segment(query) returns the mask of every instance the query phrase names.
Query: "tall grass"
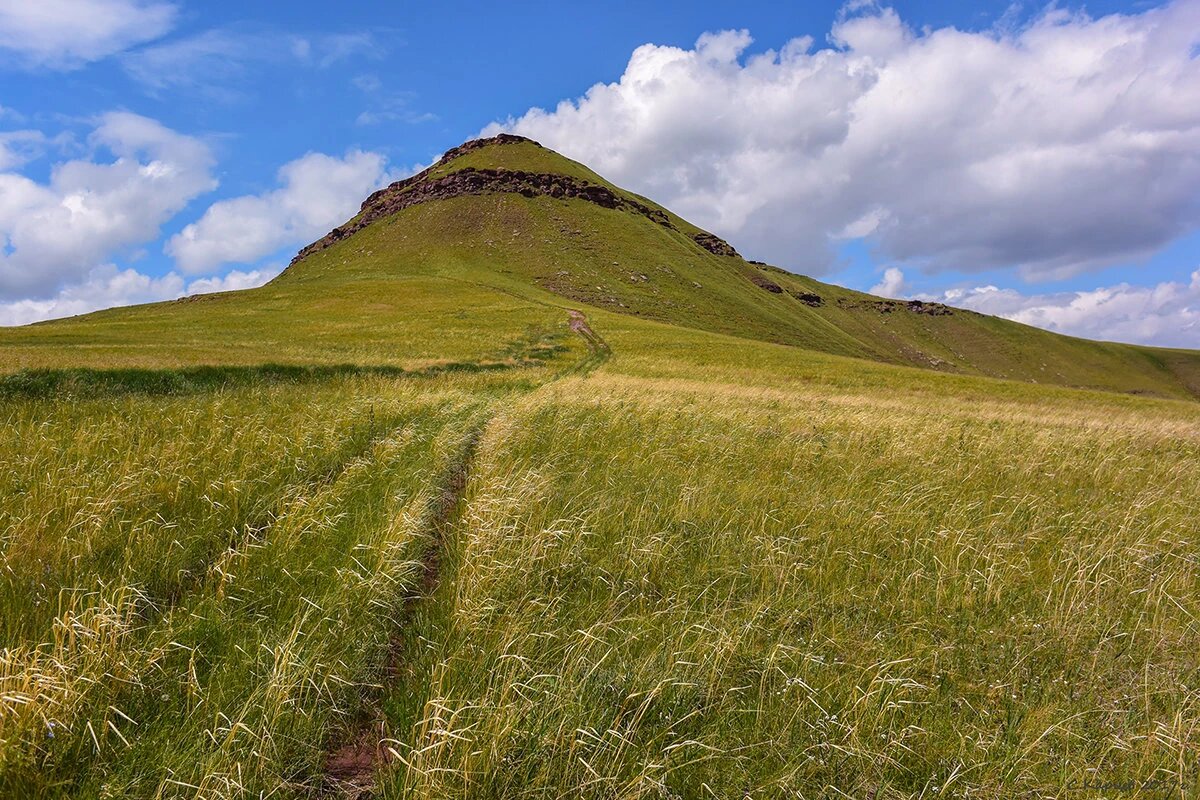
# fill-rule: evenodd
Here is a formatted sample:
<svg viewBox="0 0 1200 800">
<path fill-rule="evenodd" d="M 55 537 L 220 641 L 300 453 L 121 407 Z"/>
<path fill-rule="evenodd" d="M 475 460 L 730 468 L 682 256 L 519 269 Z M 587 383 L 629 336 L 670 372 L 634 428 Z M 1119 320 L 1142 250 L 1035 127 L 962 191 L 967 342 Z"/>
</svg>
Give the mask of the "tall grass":
<svg viewBox="0 0 1200 800">
<path fill-rule="evenodd" d="M 1134 786 L 1133 796 L 1194 796 L 1200 757 L 1200 529 L 1200 414 L 1194 405 L 921 372 L 593 314 L 589 347 L 540 339 L 496 355 L 510 369 L 425 375 L 311 373 L 302 380 L 235 379 L 161 394 L 115 378 L 70 383 L 71 394 L 27 392 L 0 404 L 0 798 L 307 798 L 344 789 L 328 780 L 330 754 L 345 742 L 376 736 L 384 753 L 374 792 L 379 797 L 1101 797 L 1100 785 Z M 478 450 L 459 505 L 446 498 L 476 441 Z"/>
<path fill-rule="evenodd" d="M 7 405 L 3 477 L 3 649 L 0 658 L 0 796 L 237 796 L 306 791 L 320 781 L 326 747 L 357 721 L 366 687 L 379 679 L 396 610 L 413 588 L 428 533 L 426 520 L 445 461 L 455 458 L 463 438 L 479 427 L 481 407 L 528 378 L 482 374 L 429 379 L 345 378 L 303 387 L 269 385 L 187 397 L 153 398 L 134 396 L 79 402 L 26 402 Z"/>
<path fill-rule="evenodd" d="M 613 364 L 588 380 L 565 380 L 520 401 L 489 428 L 457 536 L 462 552 L 420 703 L 394 706 L 392 735 L 397 756 L 384 797 L 1017 797 L 1097 796 L 1088 786 L 1125 783 L 1182 798 L 1194 794 L 1200 757 L 1200 569 L 1196 507 L 1200 494 L 1200 414 L 1184 404 L 1138 405 L 1118 398 L 1020 389 L 986 402 L 954 396 L 990 388 L 953 379 L 939 388 L 898 369 L 875 377 L 926 391 L 902 398 L 844 373 L 844 388 L 811 388 L 772 371 L 747 386 L 753 351 L 684 379 L 671 377 L 687 363 L 621 355 L 635 340 L 617 334 Z M 720 382 L 723 370 L 738 374 L 738 384 Z"/>
</svg>

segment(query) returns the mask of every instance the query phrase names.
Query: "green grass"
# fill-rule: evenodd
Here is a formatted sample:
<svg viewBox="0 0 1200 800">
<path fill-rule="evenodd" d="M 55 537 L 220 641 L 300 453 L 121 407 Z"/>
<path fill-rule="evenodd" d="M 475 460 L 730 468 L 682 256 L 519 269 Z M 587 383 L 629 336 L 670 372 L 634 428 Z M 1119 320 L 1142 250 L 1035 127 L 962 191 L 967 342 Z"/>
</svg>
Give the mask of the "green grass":
<svg viewBox="0 0 1200 800">
<path fill-rule="evenodd" d="M 593 313 L 593 348 L 558 351 L 546 363 L 496 372 L 415 376 L 346 375 L 164 396 L 128 393 L 78 400 L 10 399 L 5 489 L 5 640 L 0 773 L 10 794 L 33 797 L 309 797 L 323 784 L 328 751 L 367 726 L 393 755 L 378 777 L 378 797 L 513 796 L 918 796 L 937 787 L 951 794 L 1069 796 L 1068 787 L 1091 776 L 1179 784 L 1194 772 L 1200 740 L 1195 500 L 1200 496 L 1200 413 L 1195 404 L 932 373 Z M 457 514 L 434 530 L 440 486 L 476 437 L 479 451 Z M 435 547 L 440 579 L 410 612 L 405 598 L 423 593 L 419 563 Z"/>
<path fill-rule="evenodd" d="M 0 798 L 299 798 L 353 796 L 359 790 L 335 766 L 348 743 L 377 754 L 361 775 L 378 798 L 510 797 L 697 798 L 1112 797 L 1098 783 L 1133 785 L 1119 796 L 1196 798 L 1200 765 L 1200 412 L 1196 353 L 1084 342 L 969 313 L 944 317 L 863 311 L 862 295 L 698 250 L 683 232 L 585 204 L 495 195 L 415 206 L 303 261 L 260 290 L 106 312 L 0 333 Z M 584 170 L 546 151 L 526 145 L 473 151 L 459 166 Z M 753 270 L 788 288 L 823 295 L 818 308 L 753 285 Z"/>
<path fill-rule="evenodd" d="M 435 640 L 417 684 L 397 686 L 389 734 L 398 753 L 382 796 L 811 797 L 1072 796 L 1067 787 L 1094 777 L 1193 786 L 1200 740 L 1195 499 L 1200 498 L 1200 416 L 1192 404 L 1159 403 L 954 377 L 932 382 L 920 371 L 887 367 L 862 376 L 853 361 L 826 359 L 781 374 L 770 347 L 704 348 L 703 366 L 650 353 L 662 332 L 633 325 L 605 333 L 615 357 L 591 378 L 558 382 L 521 399 L 489 426 L 455 539 L 455 578 L 421 635 Z"/>
<path fill-rule="evenodd" d="M 302 783 L 321 770 L 325 745 L 361 710 L 360 686 L 378 672 L 392 633 L 392 615 L 412 588 L 428 533 L 423 520 L 440 492 L 439 474 L 478 427 L 491 399 L 527 389 L 549 366 L 508 372 L 412 378 L 336 376 L 314 386 L 270 385 L 167 398 L 130 395 L 86 401 L 8 403 L 0 521 L 5 532 L 1 589 L 5 643 L 0 678 L 6 709 L 0 720 L 0 794 L 17 797 L 127 797 L 195 790 L 203 796 L 230 796 Z"/>
<path fill-rule="evenodd" d="M 445 225 L 428 219 L 441 212 L 460 220 L 501 220 L 487 232 L 493 261 L 571 299 L 616 311 L 712 331 L 801 346 L 826 352 L 949 371 L 1045 383 L 1174 397 L 1195 397 L 1200 389 L 1200 359 L 1193 353 L 1080 340 L 965 310 L 944 317 L 905 312 L 880 313 L 870 304 L 878 298 L 769 267 L 711 255 L 695 246 L 686 236 L 701 229 L 663 208 L 681 233 L 672 233 L 644 219 L 575 202 L 505 197 L 488 201 L 477 198 L 441 204 L 423 215 L 399 215 L 393 223 L 408 234 Z M 432 178 L 467 168 L 500 168 L 565 175 L 601 185 L 659 209 L 657 204 L 613 185 L 587 167 L 529 142 L 477 149 L 433 170 Z M 754 285 L 746 277 L 760 276 L 797 293 L 819 295 L 823 304 L 811 307 L 786 291 L 776 295 Z M 455 236 L 469 239 L 472 230 L 465 225 Z M 440 242 L 447 243 L 454 235 L 442 235 Z"/>
<path fill-rule="evenodd" d="M 364 276 L 346 269 L 346 274 L 323 274 L 318 287 L 306 279 L 281 281 L 254 290 L 200 296 L 191 300 L 114 309 L 80 317 L 17 328 L 0 329 L 0 364 L 5 372 L 31 369 L 94 368 L 171 369 L 206 366 L 256 367 L 269 362 L 290 366 L 393 366 L 412 370 L 449 362 L 478 361 L 503 357 L 508 344 L 524 337 L 530 327 L 545 329 L 561 325 L 561 311 L 466 282 L 413 274 Z"/>
<path fill-rule="evenodd" d="M 305 365 L 266 364 L 251 366 L 204 366 L 160 369 L 136 368 L 101 369 L 82 367 L 59 369 L 29 369 L 0 376 L 0 400 L 99 397 L 125 394 L 164 395 L 188 394 L 238 386 L 267 386 L 277 384 L 301 384 L 327 381 L 333 378 L 376 375 L 390 377 L 426 378 L 442 374 L 501 371 L 548 361 L 570 348 L 560 342 L 564 334 L 531 328 L 524 336 L 499 349 L 492 357 L 478 361 L 444 361 L 410 371 L 396 366 L 364 366 L 353 364 Z"/>
</svg>

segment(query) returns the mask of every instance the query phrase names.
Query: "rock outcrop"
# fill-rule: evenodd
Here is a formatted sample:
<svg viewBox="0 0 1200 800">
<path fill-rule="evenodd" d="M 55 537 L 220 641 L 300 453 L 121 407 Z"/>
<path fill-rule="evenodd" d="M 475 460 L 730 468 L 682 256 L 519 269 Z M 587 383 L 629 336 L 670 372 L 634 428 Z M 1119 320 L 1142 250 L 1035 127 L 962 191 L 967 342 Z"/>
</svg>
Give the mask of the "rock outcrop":
<svg viewBox="0 0 1200 800">
<path fill-rule="evenodd" d="M 753 284 L 769 292 L 776 294 L 781 294 L 783 290 L 782 286 L 759 274 L 752 274 L 748 277 Z"/>
<path fill-rule="evenodd" d="M 701 232 L 692 235 L 693 240 L 703 248 L 717 255 L 737 257 L 739 255 L 735 249 L 724 240 L 712 234 L 705 232 Z"/>
<path fill-rule="evenodd" d="M 901 301 L 895 300 L 861 301 L 846 299 L 840 299 L 837 304 L 844 309 L 865 308 L 885 314 L 898 310 L 903 310 L 913 313 L 935 316 L 950 316 L 956 311 L 951 307 L 940 303 L 917 300 Z"/>
<path fill-rule="evenodd" d="M 811 307 L 818 307 L 823 305 L 824 301 L 820 295 L 814 293 L 795 290 L 789 290 L 789 293 L 797 300 Z"/>
</svg>

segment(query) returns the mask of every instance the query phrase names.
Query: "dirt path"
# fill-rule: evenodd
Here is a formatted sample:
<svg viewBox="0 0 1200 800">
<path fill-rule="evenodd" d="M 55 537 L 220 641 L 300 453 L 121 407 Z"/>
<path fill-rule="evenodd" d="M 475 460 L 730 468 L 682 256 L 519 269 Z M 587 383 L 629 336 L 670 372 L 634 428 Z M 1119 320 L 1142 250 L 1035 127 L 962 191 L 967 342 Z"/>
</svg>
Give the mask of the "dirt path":
<svg viewBox="0 0 1200 800">
<path fill-rule="evenodd" d="M 396 633 L 392 637 L 383 677 L 385 687 L 404 679 L 410 672 L 403 633 L 412 623 L 421 604 L 431 602 L 443 578 L 443 568 L 452 527 L 456 523 L 478 445 L 489 421 L 489 417 L 471 430 L 463 441 L 459 452 L 440 477 L 437 490 L 427 506 L 424 526 L 430 535 L 420 560 L 420 580 L 414 593 L 406 598 L 396 621 Z M 384 692 L 376 692 L 364 715 L 364 722 L 341 744 L 327 753 L 322 781 L 316 794 L 320 797 L 365 800 L 374 796 L 376 772 L 393 758 L 384 743 L 387 733 L 387 726 L 379 696 Z M 592 329 L 585 314 L 568 308 L 568 328 L 585 340 L 589 352 L 571 367 L 549 378 L 548 383 L 569 375 L 589 374 L 611 356 L 611 349 L 605 340 Z"/>
<path fill-rule="evenodd" d="M 587 374 L 591 372 L 610 358 L 612 354 L 612 350 L 606 341 L 590 327 L 587 317 L 583 312 L 573 309 L 568 309 L 568 327 L 583 338 L 588 347 L 589 355 L 567 370 L 562 374 Z"/>
<path fill-rule="evenodd" d="M 571 330 L 579 334 L 590 344 L 603 341 L 590 327 L 586 315 L 575 309 L 568 309 L 568 325 Z"/>
<path fill-rule="evenodd" d="M 486 420 L 471 431 L 463 441 L 460 450 L 444 471 L 426 510 L 424 526 L 430 535 L 420 558 L 420 579 L 413 594 L 406 597 L 396 621 L 397 632 L 391 639 L 383 680 L 385 686 L 404 678 L 407 670 L 406 644 L 400 634 L 413 620 L 420 605 L 431 600 L 442 580 L 442 569 L 447 539 L 466 489 L 476 451 L 487 421 Z M 328 753 L 320 796 L 363 799 L 373 797 L 376 771 L 392 758 L 385 746 L 386 721 L 377 698 L 365 716 L 370 718 L 342 745 Z"/>
</svg>

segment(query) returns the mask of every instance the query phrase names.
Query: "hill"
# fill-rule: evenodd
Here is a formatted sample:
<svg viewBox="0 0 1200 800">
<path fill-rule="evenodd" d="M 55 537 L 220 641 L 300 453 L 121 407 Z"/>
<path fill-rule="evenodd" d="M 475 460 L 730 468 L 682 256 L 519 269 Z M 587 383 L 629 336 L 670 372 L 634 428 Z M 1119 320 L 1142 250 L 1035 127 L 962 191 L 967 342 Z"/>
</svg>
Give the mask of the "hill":
<svg viewBox="0 0 1200 800">
<path fill-rule="evenodd" d="M 425 171 L 373 194 L 354 218 L 303 250 L 284 273 L 262 289 L 119 310 L 0 332 L 0 352 L 10 369 L 59 363 L 64 356 L 79 365 L 94 363 L 139 365 L 255 362 L 261 360 L 410 364 L 479 355 L 473 336 L 492 341 L 498 324 L 514 340 L 525 325 L 548 323 L 545 307 L 576 303 L 682 326 L 842 355 L 951 372 L 1170 397 L 1195 397 L 1200 388 L 1200 353 L 1085 341 L 941 304 L 885 299 L 841 288 L 740 257 L 732 246 L 640 196 L 621 190 L 583 166 L 524 138 L 504 135 L 462 144 Z M 434 320 L 445 337 L 435 345 L 420 333 Z"/>
<path fill-rule="evenodd" d="M 0 425 L 0 798 L 499 798 L 1092 797 L 1131 787 L 1130 795 L 1189 797 L 1200 765 L 1200 527 L 1200 405 L 1193 400 L 1196 353 L 1084 342 L 957 310 L 884 301 L 742 260 L 714 236 L 527 140 L 503 139 L 458 147 L 428 171 L 373 195 L 354 219 L 306 249 L 279 278 L 259 289 L 110 311 L 3 332 Z"/>
</svg>

